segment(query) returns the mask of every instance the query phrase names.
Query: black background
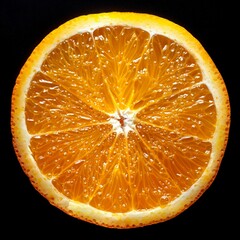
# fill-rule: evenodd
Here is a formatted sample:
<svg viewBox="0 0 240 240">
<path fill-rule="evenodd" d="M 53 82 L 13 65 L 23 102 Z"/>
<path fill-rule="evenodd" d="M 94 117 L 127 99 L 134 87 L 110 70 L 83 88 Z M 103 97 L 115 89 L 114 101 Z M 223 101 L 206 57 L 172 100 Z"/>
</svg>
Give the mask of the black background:
<svg viewBox="0 0 240 240">
<path fill-rule="evenodd" d="M 76 0 L 61 1 L 53 0 L 4 0 L 0 2 L 1 46 L 1 70 L 0 75 L 1 87 L 0 92 L 1 102 L 1 131 L 0 135 L 1 145 L 1 172 L 1 215 L 3 222 L 0 227 L 8 233 L 8 240 L 11 235 L 20 237 L 31 236 L 28 231 L 34 231 L 35 237 L 40 235 L 57 237 L 69 236 L 78 239 L 84 238 L 93 239 L 135 239 L 142 238 L 157 239 L 179 237 L 189 237 L 193 239 L 210 234 L 216 237 L 226 233 L 228 237 L 235 235 L 239 221 L 239 202 L 237 195 L 239 195 L 239 178 L 236 172 L 239 165 L 239 155 L 237 150 L 240 146 L 239 135 L 239 101 L 237 97 L 237 89 L 239 92 L 239 75 L 237 71 L 239 67 L 233 60 L 239 58 L 239 44 L 236 35 L 239 30 L 237 24 L 237 11 L 236 1 L 187 1 L 175 0 L 155 1 L 151 0 L 137 1 L 94 1 L 88 0 L 84 1 Z M 109 229 L 78 220 L 67 215 L 49 204 L 32 186 L 20 167 L 12 147 L 10 125 L 10 107 L 12 90 L 17 76 L 22 66 L 36 45 L 51 31 L 66 21 L 83 14 L 102 12 L 108 11 L 130 11 L 151 13 L 169 19 L 183 26 L 195 36 L 202 44 L 212 58 L 224 78 L 230 98 L 231 110 L 231 126 L 228 144 L 218 175 L 210 187 L 194 205 L 175 218 L 166 222 L 135 229 Z M 11 226 L 11 230 L 7 230 Z"/>
</svg>

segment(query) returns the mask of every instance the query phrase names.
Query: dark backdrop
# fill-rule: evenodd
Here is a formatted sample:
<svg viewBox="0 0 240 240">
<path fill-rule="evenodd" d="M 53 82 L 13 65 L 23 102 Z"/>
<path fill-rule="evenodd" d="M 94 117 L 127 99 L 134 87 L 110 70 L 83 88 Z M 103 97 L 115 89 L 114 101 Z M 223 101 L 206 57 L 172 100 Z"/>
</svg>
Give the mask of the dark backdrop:
<svg viewBox="0 0 240 240">
<path fill-rule="evenodd" d="M 240 146 L 238 125 L 240 106 L 236 90 L 240 90 L 237 60 L 239 56 L 239 44 L 236 36 L 238 31 L 236 6 L 235 1 L 203 1 L 199 0 L 193 1 L 169 0 L 119 1 L 65 0 L 67 1 L 53 0 L 1 0 L 0 4 L 1 44 L 0 92 L 1 102 L 1 131 L 0 135 L 1 145 L 1 189 L 2 229 L 6 231 L 10 225 L 12 230 L 7 231 L 8 237 L 12 235 L 19 237 L 31 236 L 28 231 L 34 231 L 35 237 L 42 233 L 48 240 L 51 233 L 61 237 L 66 233 L 75 238 L 102 239 L 135 239 L 142 238 L 157 239 L 179 237 L 190 237 L 194 239 L 209 233 L 215 236 L 226 234 L 229 238 L 238 229 L 234 226 L 239 222 L 238 216 L 239 210 L 237 197 L 239 190 L 239 179 L 237 172 L 239 157 L 237 150 Z M 32 186 L 20 167 L 12 147 L 10 127 L 10 107 L 11 95 L 15 80 L 22 66 L 36 45 L 52 30 L 71 18 L 90 13 L 104 12 L 106 11 L 130 11 L 151 13 L 171 20 L 183 26 L 195 36 L 203 45 L 216 64 L 224 79 L 229 93 L 232 112 L 232 120 L 228 145 L 218 175 L 211 186 L 196 203 L 183 213 L 173 219 L 163 223 L 136 229 L 121 230 L 117 229 L 108 229 L 72 218 L 49 204 Z"/>
</svg>

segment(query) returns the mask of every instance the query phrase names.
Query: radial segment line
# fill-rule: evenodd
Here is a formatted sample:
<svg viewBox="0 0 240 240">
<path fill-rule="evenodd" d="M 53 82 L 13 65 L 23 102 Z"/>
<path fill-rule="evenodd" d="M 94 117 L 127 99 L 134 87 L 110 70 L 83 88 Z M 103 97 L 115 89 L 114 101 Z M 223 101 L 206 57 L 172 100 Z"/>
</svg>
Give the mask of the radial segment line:
<svg viewBox="0 0 240 240">
<path fill-rule="evenodd" d="M 101 75 L 106 87 L 108 92 L 110 96 L 114 106 L 117 108 L 117 106 L 118 106 L 116 101 L 113 95 L 111 89 L 110 91 L 110 87 L 104 76 L 105 76 L 103 72 L 103 70 L 101 70 Z M 98 62 L 101 69 L 103 69 L 102 64 L 101 57 L 97 49 L 96 44 L 95 37 L 94 39 L 93 33 L 91 33 L 93 41 L 94 48 L 97 55 Z M 107 112 L 106 114 L 108 114 Z"/>
<path fill-rule="evenodd" d="M 141 140 L 142 142 L 151 153 L 157 161 L 158 158 L 154 152 L 144 139 L 142 138 L 138 131 L 137 132 L 136 130 L 137 134 Z M 172 180 L 172 178 L 163 164 L 160 165 L 164 168 L 164 169 L 166 173 L 169 177 L 174 183 L 174 184 L 180 191 L 181 193 L 181 189 L 176 182 L 176 180 L 175 182 L 173 178 Z M 163 154 L 167 157 L 164 153 Z"/>
<path fill-rule="evenodd" d="M 108 137 L 109 135 L 113 133 L 112 129 L 111 131 L 108 132 L 98 143 L 98 145 L 102 145 L 100 144 L 105 141 Z M 75 163 L 74 161 L 72 162 L 67 166 L 63 169 L 61 171 L 55 178 L 59 176 L 66 170 L 70 167 L 74 165 Z M 94 147 L 93 147 L 88 151 L 87 151 L 82 155 L 81 156 L 82 159 L 84 157 L 93 151 L 97 146 L 97 144 L 95 144 Z"/>
<path fill-rule="evenodd" d="M 150 43 L 152 38 L 152 36 L 150 35 L 145 47 L 144 48 L 144 49 L 139 57 L 139 59 L 140 59 L 136 65 L 136 68 L 138 71 L 139 67 L 139 66 L 142 61 L 142 59 L 144 55 L 149 48 Z M 135 93 L 135 89 L 133 87 L 133 91 L 132 91 L 128 101 L 127 104 L 128 105 L 130 106 L 132 103 L 133 98 Z M 138 76 L 138 72 L 135 76 L 135 77 L 132 81 L 135 83 Z"/>
<path fill-rule="evenodd" d="M 153 100 L 155 101 L 147 101 L 147 103 L 143 106 L 139 108 L 138 107 L 138 112 L 139 112 L 144 109 L 150 106 L 155 104 L 161 100 L 164 99 L 166 99 L 166 101 L 171 97 L 173 97 L 178 94 L 185 91 L 186 90 L 190 90 L 197 86 L 202 85 L 202 84 L 207 85 L 202 81 L 197 83 L 196 83 L 192 85 L 181 89 L 173 93 L 172 92 L 168 94 L 155 99 Z"/>
<path fill-rule="evenodd" d="M 91 105 L 87 102 L 81 98 L 73 91 L 72 91 L 66 87 L 66 86 L 61 83 L 62 82 L 57 81 L 47 74 L 43 72 L 40 69 L 40 72 L 50 78 L 53 82 L 57 83 L 57 84 L 68 92 L 70 93 L 85 104 L 91 108 L 97 111 L 105 114 L 108 115 L 108 112 L 103 111 L 102 109 L 98 109 L 93 105 Z"/>
<path fill-rule="evenodd" d="M 82 125 L 77 127 L 71 128 L 67 128 L 59 130 L 51 131 L 42 132 L 34 134 L 29 134 L 31 137 L 38 136 L 48 135 L 62 133 L 72 131 L 79 130 L 86 127 L 90 127 L 100 125 L 112 125 L 107 121 L 103 121 L 105 122 L 99 122 L 87 124 Z"/>
<path fill-rule="evenodd" d="M 130 152 L 128 145 L 128 139 L 127 137 L 123 138 L 125 139 L 126 149 L 127 156 L 127 160 L 128 166 L 127 165 L 128 181 L 129 185 L 131 194 L 131 205 L 133 209 L 135 208 L 134 199 L 134 197 L 136 190 L 131 182 L 131 175 L 130 162 L 131 161 L 130 158 L 129 150 Z"/>
<path fill-rule="evenodd" d="M 212 140 L 209 138 L 207 139 L 196 136 L 189 134 L 185 135 L 182 133 L 176 130 L 170 129 L 167 127 L 160 126 L 156 124 L 136 118 L 135 121 L 136 122 L 143 124 L 152 126 L 153 127 L 168 131 L 169 132 L 173 132 L 179 135 L 181 136 L 179 137 L 191 137 L 197 140 L 200 140 L 204 142 L 209 142 Z"/>
<path fill-rule="evenodd" d="M 91 197 L 89 197 L 89 202 L 91 202 L 91 201 L 94 197 L 95 195 L 96 197 L 97 192 L 99 189 L 106 172 L 106 168 L 104 168 L 99 179 L 98 184 L 95 189 L 94 192 L 93 192 Z M 109 150 L 108 156 L 107 159 L 106 166 L 107 166 L 110 160 L 112 152 L 114 148 L 114 146 L 116 143 L 118 137 L 116 134 L 116 137 L 115 137 L 113 142 Z M 113 164 L 112 162 L 112 166 L 115 166 L 114 162 Z"/>
</svg>

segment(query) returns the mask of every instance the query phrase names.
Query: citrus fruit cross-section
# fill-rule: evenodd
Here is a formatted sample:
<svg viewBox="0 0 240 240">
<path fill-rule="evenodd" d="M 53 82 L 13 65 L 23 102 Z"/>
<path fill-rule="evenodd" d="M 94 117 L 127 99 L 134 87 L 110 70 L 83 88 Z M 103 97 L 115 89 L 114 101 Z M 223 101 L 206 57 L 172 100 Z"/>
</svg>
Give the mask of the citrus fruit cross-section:
<svg viewBox="0 0 240 240">
<path fill-rule="evenodd" d="M 149 14 L 128 12 L 109 12 L 80 16 L 66 22 L 51 32 L 36 46 L 19 73 L 12 94 L 11 127 L 15 152 L 23 170 L 36 190 L 53 205 L 72 217 L 109 228 L 133 228 L 158 223 L 172 219 L 190 207 L 209 187 L 217 175 L 227 145 L 230 123 L 230 108 L 228 92 L 222 77 L 213 61 L 198 40 L 191 35 L 186 29 L 169 20 Z"/>
</svg>

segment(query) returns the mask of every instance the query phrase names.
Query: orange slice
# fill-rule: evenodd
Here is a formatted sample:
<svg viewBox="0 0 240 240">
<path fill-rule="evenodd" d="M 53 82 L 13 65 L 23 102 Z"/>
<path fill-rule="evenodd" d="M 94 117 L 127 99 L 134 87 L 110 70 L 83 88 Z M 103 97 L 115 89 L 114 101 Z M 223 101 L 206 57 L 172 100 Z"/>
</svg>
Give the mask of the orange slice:
<svg viewBox="0 0 240 240">
<path fill-rule="evenodd" d="M 73 217 L 110 228 L 133 228 L 166 221 L 178 215 L 194 203 L 212 183 L 219 169 L 228 140 L 230 121 L 230 109 L 228 93 L 224 82 L 216 66 L 201 44 L 184 28 L 166 19 L 148 14 L 124 12 L 111 12 L 80 16 L 65 23 L 45 37 L 34 50 L 24 65 L 16 81 L 12 96 L 11 124 L 14 148 L 21 166 L 35 188 L 52 204 Z"/>
</svg>

